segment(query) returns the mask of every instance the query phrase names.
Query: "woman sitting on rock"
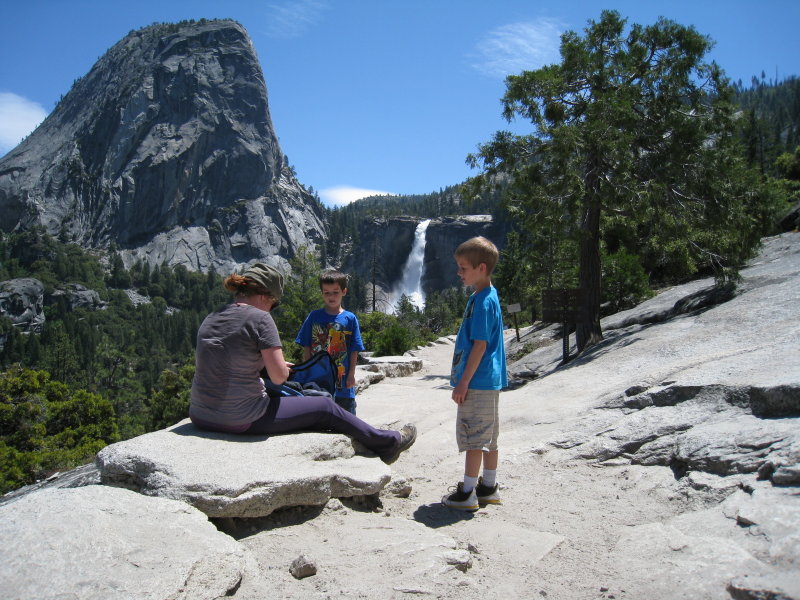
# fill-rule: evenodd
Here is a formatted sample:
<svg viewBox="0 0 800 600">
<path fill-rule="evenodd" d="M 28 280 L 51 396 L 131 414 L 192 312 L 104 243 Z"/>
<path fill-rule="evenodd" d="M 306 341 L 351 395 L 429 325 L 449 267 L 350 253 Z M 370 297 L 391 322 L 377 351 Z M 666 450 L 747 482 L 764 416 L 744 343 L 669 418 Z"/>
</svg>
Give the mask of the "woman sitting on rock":
<svg viewBox="0 0 800 600">
<path fill-rule="evenodd" d="M 282 384 L 288 380 L 291 365 L 285 361 L 278 331 L 270 312 L 278 305 L 283 292 L 283 275 L 274 268 L 257 262 L 242 274 L 232 274 L 224 282 L 225 288 L 234 294 L 234 302 L 206 317 L 197 333 L 196 369 L 191 392 L 190 419 L 200 429 L 229 433 L 278 434 L 301 431 L 328 431 L 346 434 L 377 454 L 385 463 L 390 464 L 416 440 L 416 427 L 408 423 L 400 431 L 376 429 L 323 396 L 301 396 L 269 397 L 259 373 L 265 367 L 271 382 Z"/>
</svg>

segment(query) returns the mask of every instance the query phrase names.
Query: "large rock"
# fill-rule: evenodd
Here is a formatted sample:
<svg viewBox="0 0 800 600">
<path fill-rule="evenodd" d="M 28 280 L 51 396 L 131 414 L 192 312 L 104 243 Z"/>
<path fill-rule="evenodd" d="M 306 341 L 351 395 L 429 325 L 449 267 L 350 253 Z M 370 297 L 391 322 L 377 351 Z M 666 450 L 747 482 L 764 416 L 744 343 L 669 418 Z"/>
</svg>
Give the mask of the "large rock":
<svg viewBox="0 0 800 600">
<path fill-rule="evenodd" d="M 321 205 L 297 181 L 280 148 L 270 118 L 263 74 L 248 34 L 238 23 L 229 20 L 157 24 L 130 33 L 101 57 L 88 74 L 78 80 L 43 123 L 30 136 L 0 160 L 0 227 L 7 231 L 42 225 L 52 234 L 71 239 L 87 247 L 106 248 L 115 243 L 127 267 L 139 258 L 154 264 L 182 264 L 192 269 L 225 271 L 256 258 L 277 264 L 286 262 L 300 246 L 319 244 L 324 234 Z"/>
<path fill-rule="evenodd" d="M 757 482 L 757 486 L 734 486 L 724 501 L 655 522 L 628 528 L 621 532 L 610 554 L 629 572 L 645 574 L 655 564 L 659 565 L 658 574 L 630 578 L 623 587 L 631 598 L 727 598 L 723 585 L 732 598 L 744 600 L 783 599 L 789 600 L 800 598 L 800 566 L 797 561 L 800 551 L 800 537 L 797 526 L 800 521 L 800 507 L 794 489 L 776 488 L 765 482 Z"/>
<path fill-rule="evenodd" d="M 668 386 L 630 396 L 622 396 L 603 405 L 608 414 L 601 422 L 585 423 L 593 434 L 571 432 L 553 443 L 560 447 L 576 447 L 577 457 L 606 461 L 623 457 L 636 464 L 669 466 L 681 477 L 692 470 L 719 475 L 757 473 L 779 485 L 800 485 L 800 431 L 797 427 L 797 418 L 800 414 L 800 387 L 770 389 L 716 386 L 694 386 L 684 389 L 679 386 Z M 779 419 L 775 414 L 754 412 L 751 397 L 762 403 L 773 394 L 793 398 L 794 410 L 782 410 Z M 582 440 L 577 444 L 569 443 L 573 439 Z"/>
<path fill-rule="evenodd" d="M 405 377 L 422 368 L 423 361 L 410 355 L 398 356 L 386 356 L 376 357 L 367 351 L 359 354 L 359 363 L 356 369 L 356 390 L 358 395 L 372 385 L 381 381 L 388 377 Z M 402 423 L 394 423 L 399 427 Z"/>
<path fill-rule="evenodd" d="M 74 283 L 69 283 L 60 287 L 51 294 L 47 300 L 50 303 L 57 303 L 60 299 L 64 299 L 70 310 L 81 308 L 89 310 L 104 310 L 107 306 L 107 302 L 103 301 L 96 290 L 91 290 L 80 284 Z"/>
<path fill-rule="evenodd" d="M 3 558 L 0 562 L 0 597 L 7 599 L 27 599 L 48 600 L 79 598 L 85 600 L 175 598 L 198 600 L 235 596 L 247 577 L 258 577 L 256 564 L 246 549 L 230 537 L 218 531 L 201 512 L 184 503 L 162 498 L 150 498 L 119 488 L 92 485 L 82 488 L 41 490 L 0 506 L 0 542 Z"/>
<path fill-rule="evenodd" d="M 25 332 L 41 333 L 45 320 L 43 308 L 44 300 L 44 284 L 36 278 L 19 278 L 0 282 L 0 316 L 10 319 L 14 326 Z"/>
<path fill-rule="evenodd" d="M 715 290 L 711 279 L 674 287 L 633 309 L 602 319 L 605 340 L 563 365 L 560 340 L 540 328 L 509 344 L 511 351 L 526 346 L 537 349 L 510 363 L 512 372 L 532 371 L 537 377 L 519 391 L 505 395 L 504 413 L 511 432 L 528 434 L 532 452 L 541 455 L 547 478 L 559 480 L 587 459 L 603 481 L 602 489 L 589 486 L 573 512 L 558 503 L 560 513 L 581 514 L 589 502 L 618 525 L 602 544 L 609 560 L 602 568 L 626 598 L 677 598 L 800 599 L 800 476 L 800 381 L 798 299 L 800 295 L 800 235 L 792 233 L 765 239 L 761 253 L 741 272 L 742 278 L 735 290 Z M 597 563 L 578 560 L 578 568 Z M 649 503 L 652 513 L 638 512 Z M 616 509 L 623 520 L 612 519 Z"/>
<path fill-rule="evenodd" d="M 391 479 L 389 467 L 376 457 L 357 455 L 351 438 L 340 434 L 318 433 L 299 433 L 275 436 L 237 435 L 212 433 L 199 430 L 186 420 L 170 428 L 107 446 L 98 454 L 96 462 L 103 483 L 128 487 L 147 495 L 183 500 L 212 517 L 259 517 L 269 515 L 278 508 L 305 505 L 325 505 L 329 499 L 377 494 Z"/>
</svg>

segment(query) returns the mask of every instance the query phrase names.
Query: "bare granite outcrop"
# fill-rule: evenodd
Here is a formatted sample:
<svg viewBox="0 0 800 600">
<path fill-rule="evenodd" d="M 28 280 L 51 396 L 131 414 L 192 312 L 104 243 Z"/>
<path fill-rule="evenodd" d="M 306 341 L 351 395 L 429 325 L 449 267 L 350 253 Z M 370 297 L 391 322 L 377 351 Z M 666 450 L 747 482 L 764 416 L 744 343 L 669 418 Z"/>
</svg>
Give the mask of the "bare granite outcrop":
<svg viewBox="0 0 800 600">
<path fill-rule="evenodd" d="M 40 280 L 33 278 L 18 278 L 0 282 L 0 317 L 7 317 L 14 326 L 25 332 L 41 333 L 45 322 L 44 305 L 44 285 Z M 0 348 L 4 342 L 4 336 L 0 335 Z"/>
<path fill-rule="evenodd" d="M 163 498 L 152 498 L 116 487 L 94 485 L 80 488 L 41 490 L 0 506 L 0 536 L 3 546 L 0 568 L 0 598 L 50 600 L 73 598 L 88 600 L 162 598 L 211 599 L 235 595 L 247 574 L 251 586 L 259 577 L 254 558 L 241 544 L 216 529 L 203 514 L 185 503 Z"/>
<path fill-rule="evenodd" d="M 228 272 L 257 258 L 284 267 L 299 247 L 319 245 L 325 234 L 321 204 L 297 180 L 282 151 L 271 121 L 263 72 L 248 33 L 235 20 L 205 20 L 153 25 L 131 32 L 108 50 L 84 77 L 79 78 L 41 125 L 14 149 L 0 159 L 0 228 L 8 232 L 42 225 L 51 235 L 64 237 L 88 248 L 116 248 L 127 267 L 139 260 L 155 265 L 183 265 L 192 270 Z"/>
</svg>

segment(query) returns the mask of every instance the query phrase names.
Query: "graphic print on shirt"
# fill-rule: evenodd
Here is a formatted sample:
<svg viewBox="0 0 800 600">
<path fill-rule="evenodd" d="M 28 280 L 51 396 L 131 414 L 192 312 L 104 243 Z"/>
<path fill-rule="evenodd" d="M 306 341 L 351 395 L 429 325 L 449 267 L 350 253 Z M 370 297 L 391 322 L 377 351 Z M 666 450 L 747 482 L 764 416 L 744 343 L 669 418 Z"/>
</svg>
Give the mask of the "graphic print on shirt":
<svg viewBox="0 0 800 600">
<path fill-rule="evenodd" d="M 345 375 L 345 364 L 347 356 L 348 338 L 353 332 L 345 330 L 342 324 L 335 322 L 331 322 L 326 324 L 320 323 L 314 323 L 312 326 L 311 339 L 311 348 L 312 354 L 324 350 L 331 356 L 337 369 L 337 388 L 341 389 L 344 386 L 343 379 Z"/>
</svg>

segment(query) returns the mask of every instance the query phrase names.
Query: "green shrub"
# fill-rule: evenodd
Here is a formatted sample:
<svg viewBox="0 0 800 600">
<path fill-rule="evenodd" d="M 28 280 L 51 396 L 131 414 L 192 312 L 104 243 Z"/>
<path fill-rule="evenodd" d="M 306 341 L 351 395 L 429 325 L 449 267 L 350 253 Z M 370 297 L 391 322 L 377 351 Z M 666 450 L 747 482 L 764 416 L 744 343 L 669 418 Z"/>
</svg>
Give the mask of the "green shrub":
<svg viewBox="0 0 800 600">
<path fill-rule="evenodd" d="M 101 448 L 120 439 L 113 407 L 109 401 L 96 394 L 82 390 L 72 391 L 63 383 L 51 381 L 49 373 L 16 367 L 0 374 L 0 493 L 35 481 L 56 470 L 66 470 L 90 461 Z"/>
</svg>

